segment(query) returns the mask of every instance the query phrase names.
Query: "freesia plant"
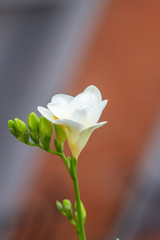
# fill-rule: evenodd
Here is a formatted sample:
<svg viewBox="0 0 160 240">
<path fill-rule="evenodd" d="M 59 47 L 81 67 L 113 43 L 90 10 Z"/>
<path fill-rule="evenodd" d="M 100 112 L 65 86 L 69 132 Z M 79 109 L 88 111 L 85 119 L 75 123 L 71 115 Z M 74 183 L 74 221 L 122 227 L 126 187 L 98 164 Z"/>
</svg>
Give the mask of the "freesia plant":
<svg viewBox="0 0 160 240">
<path fill-rule="evenodd" d="M 88 87 L 81 93 L 74 97 L 64 94 L 58 94 L 52 97 L 51 101 L 46 108 L 40 106 L 36 109 L 43 115 L 40 119 L 33 111 L 28 117 L 27 126 L 24 122 L 17 118 L 8 121 L 8 125 L 11 133 L 19 140 L 31 146 L 36 146 L 50 153 L 61 157 L 73 181 L 75 196 L 74 210 L 70 200 L 66 199 L 61 203 L 58 201 L 56 202 L 58 210 L 65 216 L 66 216 L 72 225 L 76 227 L 77 234 L 80 240 L 86 240 L 84 225 L 86 217 L 86 211 L 84 206 L 80 199 L 79 189 L 77 175 L 77 162 L 80 153 L 85 146 L 90 136 L 94 130 L 104 125 L 106 121 L 98 123 L 103 110 L 107 104 L 107 100 L 103 100 L 100 92 L 98 88 L 92 85 Z M 72 155 L 71 157 L 65 156 L 63 149 L 63 145 L 66 140 L 68 141 L 68 145 L 71 151 Z M 55 137 L 54 141 L 55 149 L 54 151 L 50 145 L 53 131 L 53 125 L 55 130 Z"/>
</svg>

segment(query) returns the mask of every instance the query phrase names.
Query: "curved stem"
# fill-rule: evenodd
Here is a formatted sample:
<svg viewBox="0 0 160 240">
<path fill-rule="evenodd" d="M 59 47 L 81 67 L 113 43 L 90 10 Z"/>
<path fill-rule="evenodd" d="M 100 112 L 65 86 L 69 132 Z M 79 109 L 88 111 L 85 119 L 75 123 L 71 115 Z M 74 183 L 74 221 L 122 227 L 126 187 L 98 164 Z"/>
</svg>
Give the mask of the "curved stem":
<svg viewBox="0 0 160 240">
<path fill-rule="evenodd" d="M 36 146 L 42 149 L 43 150 L 44 150 L 55 155 L 62 156 L 63 154 L 49 148 L 47 151 L 42 145 L 36 143 L 32 143 L 30 142 L 28 143 L 27 144 L 27 145 L 32 146 Z"/>
<path fill-rule="evenodd" d="M 75 195 L 77 206 L 78 220 L 80 232 L 80 238 L 78 239 L 82 240 L 86 240 L 84 225 L 84 224 L 82 216 L 81 204 L 80 200 L 80 196 L 78 182 L 77 176 L 74 178 L 73 179 L 74 189 Z"/>
<path fill-rule="evenodd" d="M 77 204 L 78 222 L 79 223 L 77 223 L 79 227 L 80 233 L 78 234 L 79 240 L 86 240 L 84 225 L 84 223 L 82 215 L 81 205 L 79 189 L 77 175 L 77 160 L 75 159 L 76 164 L 73 167 L 72 165 L 73 172 L 73 176 L 71 173 L 70 164 L 69 160 L 65 157 L 64 153 L 61 153 L 49 148 L 47 151 L 42 145 L 35 143 L 28 142 L 27 144 L 31 146 L 37 146 L 42 149 L 45 150 L 50 153 L 53 154 L 60 156 L 64 162 L 67 168 L 70 173 L 73 180 L 74 189 L 76 202 Z M 20 138 L 19 140 L 21 141 Z M 73 222 L 72 224 L 74 225 Z"/>
</svg>

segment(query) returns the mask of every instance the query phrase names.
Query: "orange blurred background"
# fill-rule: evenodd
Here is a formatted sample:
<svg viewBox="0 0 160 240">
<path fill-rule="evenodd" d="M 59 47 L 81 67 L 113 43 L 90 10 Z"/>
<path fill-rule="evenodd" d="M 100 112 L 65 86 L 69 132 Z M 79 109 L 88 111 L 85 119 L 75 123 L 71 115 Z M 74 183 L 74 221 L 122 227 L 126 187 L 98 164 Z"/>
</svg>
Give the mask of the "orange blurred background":
<svg viewBox="0 0 160 240">
<path fill-rule="evenodd" d="M 160 153 L 159 147 L 160 133 L 160 120 L 159 116 L 160 98 L 160 27 L 160 2 L 156 0 L 151 1 L 145 0 L 114 0 L 95 2 L 91 1 L 74 4 L 71 2 L 51 5 L 50 1 L 46 4 L 34 4 L 21 6 L 12 12 L 13 8 L 1 6 L 5 11 L 1 11 L 2 16 L 6 14 L 13 18 L 13 14 L 17 14 L 14 27 L 21 30 L 15 32 L 26 36 L 18 36 L 21 49 L 15 40 L 18 50 L 18 62 L 12 70 L 12 62 L 16 61 L 15 53 L 12 49 L 8 50 L 8 58 L 12 55 L 12 61 L 6 63 L 6 72 L 2 71 L 4 76 L 12 77 L 4 74 L 11 69 L 11 73 L 22 81 L 20 86 L 16 83 L 22 98 L 21 107 L 15 97 L 14 103 L 10 102 L 12 111 L 5 116 L 10 118 L 19 117 L 25 121 L 29 113 L 36 110 L 37 105 L 45 106 L 54 94 L 59 92 L 69 94 L 74 96 L 92 84 L 96 85 L 102 93 L 103 99 L 109 99 L 108 104 L 102 115 L 101 120 L 108 120 L 107 125 L 94 132 L 85 148 L 80 155 L 78 165 L 78 173 L 81 197 L 87 210 L 86 235 L 88 240 L 109 240 L 118 237 L 122 240 L 160 240 L 160 188 L 159 165 Z M 7 192 L 7 176 L 13 172 L 9 161 L 5 168 L 4 182 L 1 192 L 5 191 L 10 201 L 6 203 L 5 198 L 1 198 L 0 211 L 3 213 L 0 228 L 2 239 L 25 240 L 77 239 L 75 231 L 65 218 L 57 210 L 55 204 L 56 200 L 62 201 L 65 197 L 74 201 L 73 187 L 69 176 L 61 160 L 54 156 L 36 149 L 32 149 L 32 153 L 25 152 L 28 147 L 16 142 L 10 135 L 6 143 L 15 144 L 16 151 L 23 151 L 22 155 L 18 155 L 19 162 L 13 161 L 15 175 L 21 173 L 17 179 L 11 177 L 9 181 L 15 180 L 14 186 Z M 27 60 L 23 61 L 23 73 L 19 75 L 19 63 L 28 54 Z M 24 164 L 19 168 L 19 163 L 25 154 L 28 154 Z M 7 16 L 3 25 L 6 30 L 10 22 L 6 26 Z M 19 111 L 16 110 L 16 100 L 19 105 Z M 11 97 L 15 94 L 12 88 Z M 30 62 L 34 53 L 34 61 Z M 26 79 L 20 79 L 24 74 Z M 69 154 L 67 146 L 65 151 Z M 34 37 L 29 37 L 32 32 Z M 36 42 L 40 37 L 40 43 Z M 34 24 L 30 31 L 30 26 Z"/>
</svg>

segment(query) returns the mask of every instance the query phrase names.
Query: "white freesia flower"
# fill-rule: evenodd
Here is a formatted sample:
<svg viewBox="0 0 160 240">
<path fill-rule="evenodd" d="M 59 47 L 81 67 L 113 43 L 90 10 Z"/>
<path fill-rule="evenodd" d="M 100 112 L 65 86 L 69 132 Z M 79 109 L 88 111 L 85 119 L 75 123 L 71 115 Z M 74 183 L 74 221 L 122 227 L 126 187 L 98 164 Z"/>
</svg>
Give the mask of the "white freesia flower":
<svg viewBox="0 0 160 240">
<path fill-rule="evenodd" d="M 102 102 L 102 97 L 100 92 L 98 88 L 92 85 L 87 87 L 83 92 L 74 97 L 64 94 L 58 94 L 52 97 L 51 102 L 47 104 L 47 108 L 41 107 L 40 106 L 36 109 L 47 119 L 51 121 L 52 123 L 57 124 L 63 126 L 67 136 L 68 144 L 71 150 L 73 156 L 77 158 L 84 147 L 93 131 L 106 123 L 106 121 L 97 123 L 102 113 L 102 112 L 106 105 L 108 100 L 103 100 Z"/>
</svg>

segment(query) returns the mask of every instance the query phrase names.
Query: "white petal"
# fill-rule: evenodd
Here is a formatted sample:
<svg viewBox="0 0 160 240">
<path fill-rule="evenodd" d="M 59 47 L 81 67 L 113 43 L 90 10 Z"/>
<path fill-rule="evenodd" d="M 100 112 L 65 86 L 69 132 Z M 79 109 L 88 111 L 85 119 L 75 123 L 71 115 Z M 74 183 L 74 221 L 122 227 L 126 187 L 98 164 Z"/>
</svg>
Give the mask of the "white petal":
<svg viewBox="0 0 160 240">
<path fill-rule="evenodd" d="M 108 122 L 106 121 L 104 121 L 99 123 L 93 124 L 93 125 L 88 127 L 88 128 L 83 129 L 80 133 L 80 135 L 84 134 L 88 133 L 87 134 L 91 131 L 91 133 L 96 129 L 102 126 Z"/>
<path fill-rule="evenodd" d="M 63 98 L 64 101 L 69 104 L 73 99 L 74 97 L 71 96 L 66 94 L 57 94 L 53 96 L 51 100 L 51 104 L 52 102 L 56 102 L 54 101 L 60 98 Z"/>
<path fill-rule="evenodd" d="M 94 108 L 94 112 L 97 113 L 99 105 L 98 98 L 93 94 L 88 91 L 78 94 L 71 102 L 70 105 L 70 110 L 71 116 L 73 115 L 74 111 L 82 109 L 85 107 L 92 106 L 90 107 Z"/>
<path fill-rule="evenodd" d="M 84 127 L 82 124 L 69 120 L 63 119 L 59 119 L 55 121 L 55 124 L 59 124 L 59 125 L 63 126 L 66 133 L 68 144 L 73 156 L 77 158 L 78 157 L 77 152 L 77 146 L 79 141 L 80 131 L 81 131 L 85 128 Z"/>
<path fill-rule="evenodd" d="M 101 103 L 100 101 L 99 112 L 96 117 L 95 122 L 96 124 L 98 122 L 103 111 L 107 104 L 108 100 L 103 100 Z"/>
<path fill-rule="evenodd" d="M 89 86 L 83 91 L 85 92 L 89 92 L 96 96 L 99 102 L 102 101 L 102 97 L 101 93 L 97 87 L 93 85 Z"/>
<path fill-rule="evenodd" d="M 39 106 L 38 105 L 37 109 L 45 118 L 54 123 L 55 119 L 53 114 L 46 108 Z"/>
<path fill-rule="evenodd" d="M 102 126 L 107 123 L 106 121 L 104 122 L 98 123 L 91 126 L 81 131 L 80 134 L 77 144 L 76 152 L 75 155 L 76 153 L 75 157 L 77 158 L 79 155 L 81 151 L 82 151 L 86 144 L 89 139 L 89 138 L 94 130 Z"/>
<path fill-rule="evenodd" d="M 65 119 L 58 119 L 53 123 L 61 125 L 67 128 L 69 130 L 67 131 L 79 132 L 81 131 L 86 127 L 81 124 L 77 122 L 71 120 Z"/>
<path fill-rule="evenodd" d="M 51 104 L 50 102 L 47 106 L 49 109 L 53 114 L 54 115 L 58 118 L 63 118 L 61 119 L 68 118 L 69 116 L 70 110 L 69 105 L 73 98 L 73 97 L 68 95 L 62 94 L 58 94 L 54 96 L 53 96 L 51 100 Z"/>
<path fill-rule="evenodd" d="M 72 115 L 71 118 L 74 121 L 78 122 L 82 124 L 86 127 L 87 127 L 93 124 L 94 123 L 93 120 L 95 118 L 95 114 L 98 112 L 96 111 L 95 110 L 93 106 L 88 106 L 90 105 L 86 106 L 85 106 L 75 110 Z"/>
</svg>

